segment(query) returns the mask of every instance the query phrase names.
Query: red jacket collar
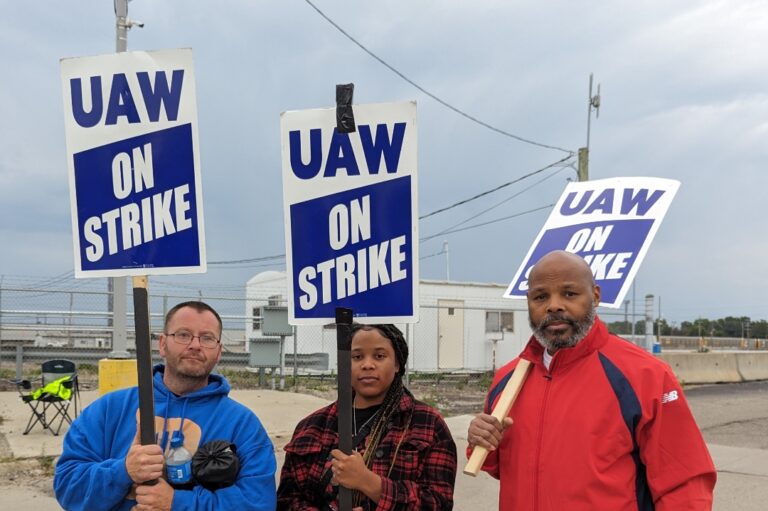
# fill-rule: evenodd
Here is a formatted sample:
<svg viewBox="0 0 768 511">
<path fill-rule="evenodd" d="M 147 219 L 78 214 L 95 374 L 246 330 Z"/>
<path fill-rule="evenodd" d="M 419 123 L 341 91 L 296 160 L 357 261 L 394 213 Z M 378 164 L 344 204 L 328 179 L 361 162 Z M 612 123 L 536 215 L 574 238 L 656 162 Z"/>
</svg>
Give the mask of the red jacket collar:
<svg viewBox="0 0 768 511">
<path fill-rule="evenodd" d="M 609 334 L 607 328 L 597 315 L 595 321 L 587 336 L 583 339 L 574 347 L 560 349 L 554 354 L 550 370 L 556 367 L 563 367 L 600 349 L 606 342 Z M 527 344 L 520 357 L 543 367 L 543 356 L 544 348 L 532 335 Z"/>
</svg>

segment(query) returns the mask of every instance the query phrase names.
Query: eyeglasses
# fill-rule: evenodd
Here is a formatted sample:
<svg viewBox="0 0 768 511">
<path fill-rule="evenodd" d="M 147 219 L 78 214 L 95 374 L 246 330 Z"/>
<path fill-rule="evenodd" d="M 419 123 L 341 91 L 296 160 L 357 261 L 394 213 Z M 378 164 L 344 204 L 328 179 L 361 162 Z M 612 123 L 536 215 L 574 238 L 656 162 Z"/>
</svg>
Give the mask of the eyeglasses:
<svg viewBox="0 0 768 511">
<path fill-rule="evenodd" d="M 195 338 L 199 339 L 200 345 L 206 348 L 214 348 L 218 345 L 219 341 L 213 334 L 203 334 L 198 336 L 194 335 L 187 331 L 179 331 L 174 333 L 166 333 L 165 335 L 172 337 L 177 343 L 184 345 L 189 345 Z"/>
</svg>

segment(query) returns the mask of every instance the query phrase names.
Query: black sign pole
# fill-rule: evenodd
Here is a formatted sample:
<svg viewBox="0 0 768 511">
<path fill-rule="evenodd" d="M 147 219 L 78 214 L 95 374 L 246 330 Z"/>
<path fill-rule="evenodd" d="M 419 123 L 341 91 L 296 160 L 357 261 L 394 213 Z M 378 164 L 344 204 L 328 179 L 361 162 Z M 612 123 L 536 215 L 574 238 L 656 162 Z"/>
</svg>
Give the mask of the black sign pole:
<svg viewBox="0 0 768 511">
<path fill-rule="evenodd" d="M 133 277 L 134 320 L 136 339 L 136 348 L 139 402 L 140 430 L 140 440 L 142 445 L 149 445 L 157 442 L 155 436 L 152 364 L 152 356 L 150 334 L 150 322 L 148 298 L 148 276 L 143 276 Z"/>
<path fill-rule="evenodd" d="M 352 454 L 352 398 L 351 375 L 351 327 L 353 319 L 353 310 L 346 308 L 337 307 L 335 311 L 337 335 L 338 387 L 338 397 L 337 401 L 338 419 L 339 449 L 346 454 Z M 339 511 L 352 511 L 352 491 L 340 485 L 338 496 Z"/>
</svg>

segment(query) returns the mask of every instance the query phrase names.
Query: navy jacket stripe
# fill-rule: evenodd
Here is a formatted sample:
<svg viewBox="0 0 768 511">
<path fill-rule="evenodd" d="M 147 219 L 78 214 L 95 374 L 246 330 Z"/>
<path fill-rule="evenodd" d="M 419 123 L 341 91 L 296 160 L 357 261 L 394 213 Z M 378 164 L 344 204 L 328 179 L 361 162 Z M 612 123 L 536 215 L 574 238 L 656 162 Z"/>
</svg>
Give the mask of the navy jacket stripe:
<svg viewBox="0 0 768 511">
<path fill-rule="evenodd" d="M 636 466 L 636 496 L 639 511 L 651 511 L 655 509 L 646 477 L 646 468 L 642 463 L 636 436 L 636 428 L 643 413 L 636 393 L 623 373 L 603 354 L 599 352 L 599 358 L 608 380 L 617 398 L 621 410 L 622 416 L 631 436 L 633 443 L 633 449 L 632 456 Z"/>
<path fill-rule="evenodd" d="M 493 404 L 497 397 L 503 390 L 509 380 L 514 372 L 514 369 L 506 375 L 490 390 L 485 406 L 485 413 L 491 413 Z"/>
</svg>

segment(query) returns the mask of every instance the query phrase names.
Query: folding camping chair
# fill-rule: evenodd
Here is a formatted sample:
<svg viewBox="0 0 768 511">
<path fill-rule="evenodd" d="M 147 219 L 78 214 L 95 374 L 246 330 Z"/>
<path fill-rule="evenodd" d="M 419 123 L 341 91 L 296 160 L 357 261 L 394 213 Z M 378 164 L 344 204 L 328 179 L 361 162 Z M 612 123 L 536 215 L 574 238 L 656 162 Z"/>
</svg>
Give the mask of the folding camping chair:
<svg viewBox="0 0 768 511">
<path fill-rule="evenodd" d="M 53 435 L 57 436 L 64 422 L 71 424 L 73 417 L 77 417 L 78 413 L 79 389 L 77 372 L 75 363 L 68 360 L 59 359 L 46 361 L 42 364 L 41 385 L 33 392 L 31 380 L 13 380 L 23 401 L 28 404 L 32 412 L 23 435 L 28 434 L 37 423 L 41 424 L 43 428 L 49 430 Z M 70 414 L 71 409 L 75 414 Z"/>
</svg>

